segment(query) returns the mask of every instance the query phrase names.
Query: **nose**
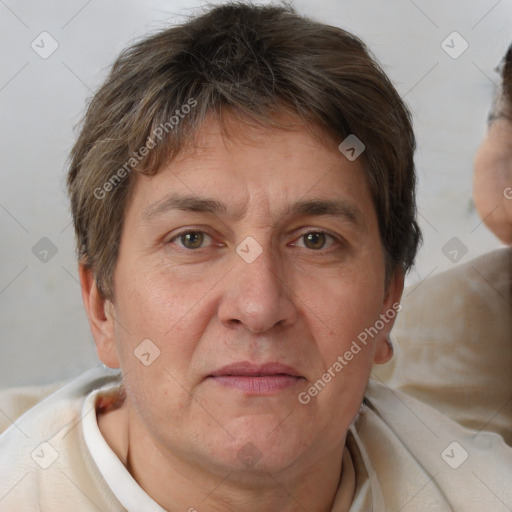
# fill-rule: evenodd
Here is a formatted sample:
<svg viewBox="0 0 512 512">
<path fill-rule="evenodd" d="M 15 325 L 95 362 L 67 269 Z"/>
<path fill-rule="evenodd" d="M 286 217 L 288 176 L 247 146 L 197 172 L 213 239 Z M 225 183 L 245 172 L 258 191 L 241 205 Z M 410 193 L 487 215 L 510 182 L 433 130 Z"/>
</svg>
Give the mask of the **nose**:
<svg viewBox="0 0 512 512">
<path fill-rule="evenodd" d="M 253 261 L 249 263 L 235 253 L 233 259 L 234 269 L 226 275 L 224 292 L 218 312 L 220 320 L 226 327 L 231 328 L 242 326 L 252 333 L 263 333 L 277 326 L 285 327 L 294 323 L 298 314 L 294 300 L 294 294 L 287 284 L 287 277 L 278 258 L 272 254 L 271 248 L 265 248 L 261 254 Z"/>
</svg>

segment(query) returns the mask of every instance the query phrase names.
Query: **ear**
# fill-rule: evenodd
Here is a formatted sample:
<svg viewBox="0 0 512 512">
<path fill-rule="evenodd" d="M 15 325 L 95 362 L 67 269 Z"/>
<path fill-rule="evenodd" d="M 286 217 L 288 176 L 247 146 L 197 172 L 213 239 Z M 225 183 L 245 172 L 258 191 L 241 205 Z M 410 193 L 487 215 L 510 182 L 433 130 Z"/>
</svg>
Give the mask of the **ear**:
<svg viewBox="0 0 512 512">
<path fill-rule="evenodd" d="M 380 314 L 380 318 L 384 326 L 380 331 L 376 341 L 374 356 L 374 364 L 383 364 L 389 361 L 393 355 L 393 348 L 389 339 L 390 333 L 395 322 L 396 317 L 401 308 L 400 301 L 404 286 L 404 273 L 402 269 L 397 268 L 391 277 L 386 292 Z"/>
<path fill-rule="evenodd" d="M 114 307 L 111 301 L 104 298 L 97 287 L 95 276 L 90 268 L 81 263 L 79 265 L 79 274 L 83 301 L 87 314 L 91 331 L 94 338 L 98 355 L 101 361 L 107 366 L 113 368 L 119 368 L 120 364 L 116 349 L 115 343 Z"/>
</svg>

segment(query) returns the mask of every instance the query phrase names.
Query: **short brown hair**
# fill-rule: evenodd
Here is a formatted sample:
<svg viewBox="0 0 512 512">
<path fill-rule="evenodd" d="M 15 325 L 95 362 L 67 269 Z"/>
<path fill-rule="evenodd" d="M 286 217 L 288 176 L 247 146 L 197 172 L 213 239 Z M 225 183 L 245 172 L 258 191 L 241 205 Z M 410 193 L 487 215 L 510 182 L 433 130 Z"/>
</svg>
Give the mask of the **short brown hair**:
<svg viewBox="0 0 512 512">
<path fill-rule="evenodd" d="M 361 157 L 377 214 L 388 271 L 398 267 L 407 270 L 413 263 L 421 235 L 416 221 L 414 152 L 415 143 L 410 114 L 394 87 L 361 40 L 344 30 L 302 17 L 288 6 L 258 6 L 242 3 L 230 3 L 215 7 L 182 25 L 164 30 L 133 45 L 120 54 L 105 82 L 90 101 L 79 136 L 71 152 L 68 185 L 80 261 L 93 270 L 100 293 L 113 300 L 112 278 L 119 249 L 123 219 L 134 171 L 151 175 L 178 154 L 195 133 L 206 114 L 213 113 L 220 123 L 225 110 L 272 127 L 279 112 L 291 112 L 307 127 L 315 127 L 340 143 L 352 133 L 365 144 Z"/>
</svg>

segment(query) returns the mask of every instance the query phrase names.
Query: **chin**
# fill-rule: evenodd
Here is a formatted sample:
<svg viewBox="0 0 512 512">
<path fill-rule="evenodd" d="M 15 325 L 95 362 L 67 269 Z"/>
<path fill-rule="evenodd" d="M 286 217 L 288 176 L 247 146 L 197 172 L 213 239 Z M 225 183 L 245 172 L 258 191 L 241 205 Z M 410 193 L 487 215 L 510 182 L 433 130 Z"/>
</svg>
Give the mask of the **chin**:
<svg viewBox="0 0 512 512">
<path fill-rule="evenodd" d="M 248 470 L 252 472 L 260 470 L 267 472 L 277 472 L 293 464 L 307 447 L 308 441 L 305 437 L 304 429 L 300 429 L 297 425 L 293 425 L 293 431 L 281 418 L 277 422 L 275 417 L 269 417 L 257 418 L 253 416 L 233 421 L 226 425 L 227 429 L 234 437 L 226 448 L 228 456 L 226 461 L 238 470 Z"/>
</svg>

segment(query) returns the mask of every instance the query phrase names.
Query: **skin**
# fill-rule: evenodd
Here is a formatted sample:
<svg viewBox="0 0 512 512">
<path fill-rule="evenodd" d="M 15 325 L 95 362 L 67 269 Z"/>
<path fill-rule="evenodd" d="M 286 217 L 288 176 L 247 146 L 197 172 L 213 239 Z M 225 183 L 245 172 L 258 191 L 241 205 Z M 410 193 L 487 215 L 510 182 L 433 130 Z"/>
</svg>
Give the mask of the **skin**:
<svg viewBox="0 0 512 512">
<path fill-rule="evenodd" d="M 512 244 L 512 123 L 506 117 L 499 117 L 490 124 L 487 133 L 476 154 L 474 161 L 474 170 L 473 193 L 476 208 L 480 216 L 491 231 L 504 243 L 510 245 Z"/>
<path fill-rule="evenodd" d="M 146 492 L 167 510 L 235 511 L 330 511 L 341 475 L 342 457 L 347 429 L 360 408 L 373 362 L 384 363 L 393 355 L 385 339 L 392 327 L 392 320 L 305 406 L 298 401 L 299 393 L 307 390 L 350 346 L 364 328 L 372 325 L 399 300 L 403 289 L 403 274 L 396 271 L 385 289 L 385 267 L 376 214 L 359 159 L 351 163 L 337 150 L 335 142 L 320 142 L 295 122 L 294 130 L 287 131 L 255 127 L 230 117 L 231 137 L 223 136 L 218 124 L 209 117 L 199 130 L 197 143 L 152 177 L 138 176 L 126 212 L 114 282 L 115 298 L 112 304 L 99 295 L 91 271 L 80 266 L 84 302 L 100 359 L 108 366 L 122 369 L 127 397 L 119 408 L 97 414 L 100 430 L 111 447 Z M 265 395 L 225 386 L 207 376 L 222 366 L 239 361 L 280 362 L 294 367 L 301 376 L 287 388 Z M 147 219 L 143 214 L 161 204 L 170 193 L 213 198 L 226 204 L 227 213 L 164 210 Z M 288 205 L 304 199 L 342 200 L 358 212 L 358 220 L 326 215 L 284 213 Z M 159 348 L 160 356 L 147 367 L 134 356 L 134 349 L 147 338 Z M 263 252 L 249 264 L 234 249 L 249 235 L 257 241 Z M 198 250 L 176 235 L 188 229 L 208 233 Z M 250 465 L 239 457 L 240 450 L 254 455 Z M 324 230 L 332 236 L 304 235 Z"/>
</svg>

